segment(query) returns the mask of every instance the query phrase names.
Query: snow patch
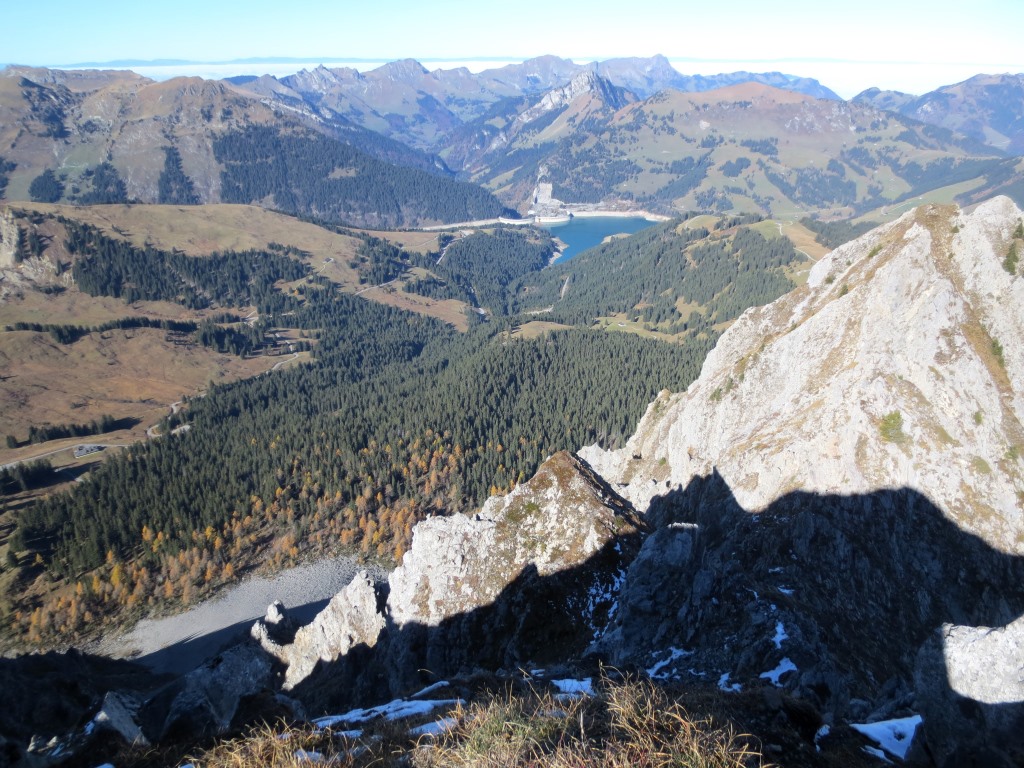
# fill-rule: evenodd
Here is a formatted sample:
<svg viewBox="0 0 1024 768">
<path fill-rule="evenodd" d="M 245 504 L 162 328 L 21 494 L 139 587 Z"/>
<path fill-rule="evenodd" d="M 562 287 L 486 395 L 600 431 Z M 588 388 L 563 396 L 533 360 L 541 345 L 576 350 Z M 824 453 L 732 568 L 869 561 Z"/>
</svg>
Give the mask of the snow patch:
<svg viewBox="0 0 1024 768">
<path fill-rule="evenodd" d="M 877 758 L 888 764 L 892 764 L 892 761 L 888 759 L 883 751 L 874 747 L 869 746 L 861 747 L 864 752 Z"/>
<path fill-rule="evenodd" d="M 820 752 L 820 740 L 826 738 L 830 733 L 830 726 L 827 724 L 823 724 L 814 735 L 814 742 L 816 751 Z"/>
<path fill-rule="evenodd" d="M 316 719 L 312 722 L 319 728 L 328 728 L 340 723 L 362 723 L 381 717 L 391 720 L 397 720 L 419 715 L 427 715 L 437 708 L 465 704 L 461 699 L 447 699 L 445 700 L 396 700 L 376 707 L 364 709 L 356 709 L 341 715 L 327 716 Z"/>
<path fill-rule="evenodd" d="M 880 747 L 890 754 L 904 760 L 922 719 L 921 715 L 915 715 L 910 717 L 865 724 L 851 724 L 852 728 L 879 744 Z"/>
<path fill-rule="evenodd" d="M 784 641 L 790 638 L 789 637 L 785 630 L 783 623 L 780 621 L 777 621 L 775 635 L 772 639 L 776 649 L 781 649 L 783 640 Z"/>
<path fill-rule="evenodd" d="M 427 723 L 412 729 L 408 732 L 415 737 L 436 737 L 452 730 L 458 725 L 458 719 L 453 717 L 447 717 L 436 721 Z"/>
<path fill-rule="evenodd" d="M 656 663 L 645 671 L 651 679 L 668 679 L 672 673 L 662 671 L 674 662 L 681 658 L 692 656 L 695 652 L 676 648 L 671 646 L 668 650 L 668 658 Z"/>
<path fill-rule="evenodd" d="M 566 694 L 584 696 L 591 696 L 594 694 L 592 682 L 592 678 L 585 678 L 581 680 L 568 679 L 554 680 L 550 681 L 562 694 Z"/>
<path fill-rule="evenodd" d="M 418 699 L 442 688 L 448 687 L 451 684 L 447 681 L 439 681 L 413 694 L 409 698 L 414 699 Z"/>
<path fill-rule="evenodd" d="M 595 582 L 588 591 L 585 619 L 592 632 L 592 636 L 595 641 L 600 639 L 614 620 L 619 608 L 618 596 L 626 579 L 626 571 L 621 569 L 613 577 L 610 584 L 603 584 L 599 581 Z M 607 614 L 607 620 L 603 626 L 597 626 L 595 619 L 595 615 L 599 607 L 608 603 Z M 616 546 L 620 546 L 617 541 Z"/>
<path fill-rule="evenodd" d="M 728 671 L 719 677 L 718 686 L 720 690 L 727 692 L 739 692 L 743 689 L 740 683 L 729 683 L 730 673 Z"/>
<path fill-rule="evenodd" d="M 775 669 L 761 673 L 758 678 L 769 679 L 774 686 L 780 687 L 780 678 L 782 675 L 792 671 L 797 671 L 797 667 L 788 657 L 784 657 Z"/>
</svg>

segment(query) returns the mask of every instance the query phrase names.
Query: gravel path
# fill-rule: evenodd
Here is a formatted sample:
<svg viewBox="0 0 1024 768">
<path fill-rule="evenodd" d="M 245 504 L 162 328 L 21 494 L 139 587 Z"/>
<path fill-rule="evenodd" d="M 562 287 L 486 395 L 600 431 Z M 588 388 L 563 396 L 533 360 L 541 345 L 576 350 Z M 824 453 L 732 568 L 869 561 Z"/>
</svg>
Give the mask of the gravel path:
<svg viewBox="0 0 1024 768">
<path fill-rule="evenodd" d="M 299 623 L 308 623 L 324 605 L 365 567 L 348 558 L 332 558 L 298 566 L 269 577 L 252 577 L 181 614 L 158 619 L 141 620 L 128 634 L 104 639 L 91 651 L 115 658 L 133 658 L 158 672 L 182 673 L 189 670 L 248 632 L 253 622 L 264 615 L 268 605 L 278 599 Z M 372 573 L 378 578 L 384 578 L 384 573 Z"/>
</svg>

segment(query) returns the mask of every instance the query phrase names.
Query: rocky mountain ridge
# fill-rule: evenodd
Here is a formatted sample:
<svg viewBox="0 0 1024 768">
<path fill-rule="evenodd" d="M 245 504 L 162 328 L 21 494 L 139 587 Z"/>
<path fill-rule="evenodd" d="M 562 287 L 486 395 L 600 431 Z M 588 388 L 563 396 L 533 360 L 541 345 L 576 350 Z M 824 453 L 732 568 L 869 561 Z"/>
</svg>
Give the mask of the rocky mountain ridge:
<svg viewBox="0 0 1024 768">
<path fill-rule="evenodd" d="M 9 67 L 0 78 L 0 138 L 8 148 L 2 155 L 7 198 L 93 202 L 245 202 L 287 209 L 290 198 L 306 200 L 299 212 L 322 216 L 349 169 L 323 168 L 327 179 L 309 178 L 309 158 L 303 158 L 304 173 L 280 171 L 294 153 L 320 157 L 354 150 L 387 163 L 449 179 L 456 173 L 500 196 L 505 206 L 527 213 L 539 182 L 551 183 L 553 197 L 568 204 L 674 212 L 682 210 L 759 212 L 815 211 L 843 217 L 899 203 L 943 186 L 977 201 L 997 192 L 1021 197 L 1021 169 L 982 141 L 860 102 L 842 102 L 815 88 L 798 87 L 800 79 L 774 73 L 742 73 L 683 82 L 664 60 L 619 59 L 582 67 L 552 57 L 475 75 L 464 70 L 429 71 L 411 59 L 366 72 L 321 67 L 279 80 L 268 76 L 232 82 L 180 78 L 158 83 L 117 73 L 73 74 Z M 125 189 L 120 196 L 91 198 L 95 168 L 105 162 L 118 172 Z M 239 135 L 249 155 L 274 157 L 274 163 L 251 163 L 221 188 L 235 158 L 225 162 L 226 143 L 237 153 Z M 295 140 L 324 144 L 316 153 L 297 146 Z M 54 178 L 32 190 L 48 170 Z M 387 170 L 362 175 L 364 179 L 391 174 Z"/>
<path fill-rule="evenodd" d="M 864 493 L 895 484 L 923 491 L 962 527 L 1007 550 L 1020 551 L 1022 472 L 1012 450 L 1024 442 L 1024 358 L 1007 342 L 1024 331 L 1024 318 L 1013 309 L 1024 299 L 1024 281 L 1003 267 L 1021 214 L 1008 199 L 1000 197 L 967 214 L 950 207 L 925 206 L 830 253 L 815 265 L 805 286 L 766 307 L 747 311 L 723 337 L 706 360 L 700 379 L 686 393 L 664 396 L 651 405 L 628 446 L 613 455 L 589 449 L 581 453 L 609 481 L 628 484 L 625 494 L 641 509 L 653 496 L 648 478 L 682 487 L 693 477 L 718 471 L 744 508 L 755 512 L 790 491 Z"/>
<path fill-rule="evenodd" d="M 925 188 L 995 172 L 1000 163 L 995 151 L 968 138 L 862 104 L 819 99 L 752 81 L 700 93 L 664 90 L 647 99 L 626 104 L 614 99 L 596 98 L 608 89 L 588 88 L 560 109 L 537 112 L 532 101 L 503 102 L 483 117 L 451 134 L 439 153 L 451 167 L 461 168 L 475 180 L 524 211 L 539 180 L 553 184 L 553 196 L 570 204 L 622 206 L 667 212 L 683 210 L 756 212 L 765 215 L 811 209 L 844 217 L 923 193 Z M 888 185 L 878 183 L 881 170 L 892 175 Z"/>
<path fill-rule="evenodd" d="M 362 73 L 349 67 L 327 68 L 322 66 L 278 79 L 267 76 L 242 84 L 243 88 L 275 100 L 283 97 L 294 104 L 303 101 L 309 109 L 322 110 L 425 150 L 436 151 L 444 138 L 460 125 L 477 121 L 503 100 L 540 95 L 563 88 L 584 74 L 593 72 L 614 86 L 647 98 L 662 90 L 703 91 L 742 82 L 759 82 L 821 98 L 838 99 L 836 95 L 815 80 L 776 73 L 732 73 L 710 76 L 685 77 L 664 56 L 620 58 L 580 65 L 555 56 L 543 56 L 473 74 L 466 68 L 430 71 L 413 59 L 392 62 Z"/>
</svg>

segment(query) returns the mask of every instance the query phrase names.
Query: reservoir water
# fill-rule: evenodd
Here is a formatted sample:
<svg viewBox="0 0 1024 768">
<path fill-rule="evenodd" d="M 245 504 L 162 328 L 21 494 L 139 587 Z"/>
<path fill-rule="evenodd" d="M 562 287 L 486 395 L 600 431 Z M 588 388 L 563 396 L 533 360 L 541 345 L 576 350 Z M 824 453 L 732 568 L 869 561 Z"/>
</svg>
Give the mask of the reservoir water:
<svg viewBox="0 0 1024 768">
<path fill-rule="evenodd" d="M 567 246 L 555 263 L 565 262 L 581 252 L 598 245 L 607 237 L 618 234 L 632 234 L 657 223 L 641 217 L 582 217 L 576 216 L 566 223 L 548 224 L 541 225 L 550 230 L 552 236 L 561 239 Z"/>
</svg>

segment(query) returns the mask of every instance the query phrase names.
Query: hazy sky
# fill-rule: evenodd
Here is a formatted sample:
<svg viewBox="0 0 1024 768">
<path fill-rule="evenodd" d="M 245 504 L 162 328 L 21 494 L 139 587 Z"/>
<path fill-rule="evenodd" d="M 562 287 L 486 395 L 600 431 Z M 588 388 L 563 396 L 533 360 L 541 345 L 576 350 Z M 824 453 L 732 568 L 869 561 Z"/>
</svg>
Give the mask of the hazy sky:
<svg viewBox="0 0 1024 768">
<path fill-rule="evenodd" d="M 179 0 L 149 3 L 138 0 L 39 0 L 6 4 L 0 62 L 52 66 L 131 59 L 181 59 L 210 62 L 252 57 L 316 57 L 332 63 L 361 57 L 379 62 L 408 57 L 435 61 L 497 57 L 512 61 L 549 53 L 579 61 L 664 53 L 682 73 L 712 73 L 737 70 L 778 71 L 817 78 L 846 98 L 871 85 L 918 93 L 980 73 L 1024 72 L 1024 4 L 1018 0 L 862 0 L 858 2 L 737 0 L 652 0 L 636 4 L 598 0 L 523 0 L 507 3 L 486 3 L 482 0 L 276 0 Z M 244 72 L 237 67 L 203 70 L 212 77 Z M 244 73 L 271 69 L 247 67 Z"/>
</svg>

